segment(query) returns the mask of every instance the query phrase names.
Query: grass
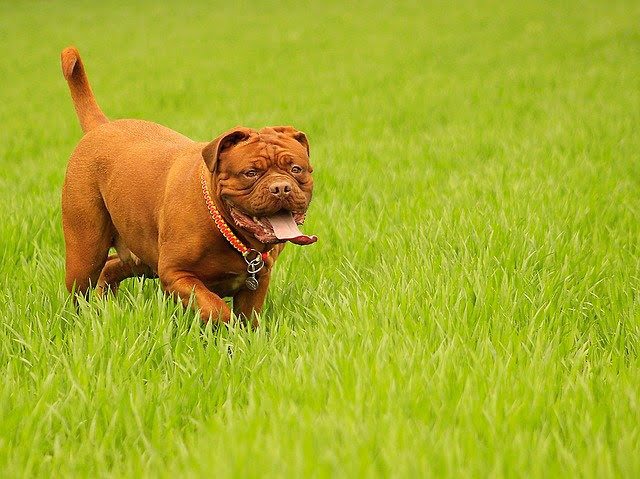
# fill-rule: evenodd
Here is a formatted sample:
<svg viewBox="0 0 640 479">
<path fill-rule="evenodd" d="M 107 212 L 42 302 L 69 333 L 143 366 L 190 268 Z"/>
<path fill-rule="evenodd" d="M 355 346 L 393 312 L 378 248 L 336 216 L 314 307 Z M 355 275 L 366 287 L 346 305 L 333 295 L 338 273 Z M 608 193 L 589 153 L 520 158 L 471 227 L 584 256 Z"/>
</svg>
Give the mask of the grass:
<svg viewBox="0 0 640 479">
<path fill-rule="evenodd" d="M 66 2 L 26 1 L 0 4 L 0 436 L 1 477 L 417 477 L 637 477 L 640 473 L 640 220 L 640 35 L 638 2 L 356 2 L 174 3 Z M 305 229 L 321 238 L 312 248 L 287 247 L 276 272 L 259 331 L 201 328 L 196 316 L 163 297 L 156 282 L 128 281 L 115 300 L 83 303 L 77 313 L 63 288 L 64 255 L 59 201 L 66 160 L 81 134 L 58 64 L 59 51 L 70 43 L 79 46 L 100 105 L 111 118 L 138 117 L 159 122 L 199 140 L 236 125 L 293 124 L 309 134 L 317 188 Z"/>
</svg>

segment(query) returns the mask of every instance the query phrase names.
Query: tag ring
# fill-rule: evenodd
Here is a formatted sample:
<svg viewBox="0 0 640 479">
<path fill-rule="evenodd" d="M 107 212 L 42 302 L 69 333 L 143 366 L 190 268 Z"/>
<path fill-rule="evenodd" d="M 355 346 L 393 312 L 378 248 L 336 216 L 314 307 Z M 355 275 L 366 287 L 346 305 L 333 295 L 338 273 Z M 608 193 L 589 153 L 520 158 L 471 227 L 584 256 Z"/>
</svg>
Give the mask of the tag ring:
<svg viewBox="0 0 640 479">
<path fill-rule="evenodd" d="M 254 249 L 250 249 L 243 254 L 244 259 L 247 264 L 247 272 L 250 274 L 254 274 L 259 272 L 264 266 L 264 261 L 260 252 Z M 252 253 L 255 253 L 256 256 L 252 259 L 249 258 Z"/>
</svg>

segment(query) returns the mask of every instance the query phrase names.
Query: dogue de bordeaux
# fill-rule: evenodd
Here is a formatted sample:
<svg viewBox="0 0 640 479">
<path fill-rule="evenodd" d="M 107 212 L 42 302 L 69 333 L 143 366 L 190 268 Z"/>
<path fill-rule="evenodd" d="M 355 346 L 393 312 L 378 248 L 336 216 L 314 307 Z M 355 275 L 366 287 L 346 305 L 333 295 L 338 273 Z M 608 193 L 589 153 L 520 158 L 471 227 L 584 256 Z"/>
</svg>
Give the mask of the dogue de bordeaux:
<svg viewBox="0 0 640 479">
<path fill-rule="evenodd" d="M 141 120 L 108 120 L 96 102 L 77 49 L 69 46 L 61 54 L 62 67 L 84 135 L 70 157 L 62 193 L 62 216 L 66 253 L 66 288 L 74 294 L 86 294 L 94 286 L 99 294 L 116 290 L 122 280 L 133 276 L 159 277 L 164 290 L 188 305 L 192 296 L 203 320 L 228 322 L 233 315 L 223 297 L 233 297 L 233 314 L 257 326 L 256 316 L 264 302 L 273 265 L 287 241 L 301 245 L 312 244 L 318 238 L 301 233 L 298 227 L 303 222 L 312 197 L 313 183 L 308 140 L 304 133 L 289 126 L 266 127 L 259 130 L 238 126 L 207 142 L 197 142 L 159 124 Z M 108 255 L 112 247 L 117 254 Z"/>
</svg>

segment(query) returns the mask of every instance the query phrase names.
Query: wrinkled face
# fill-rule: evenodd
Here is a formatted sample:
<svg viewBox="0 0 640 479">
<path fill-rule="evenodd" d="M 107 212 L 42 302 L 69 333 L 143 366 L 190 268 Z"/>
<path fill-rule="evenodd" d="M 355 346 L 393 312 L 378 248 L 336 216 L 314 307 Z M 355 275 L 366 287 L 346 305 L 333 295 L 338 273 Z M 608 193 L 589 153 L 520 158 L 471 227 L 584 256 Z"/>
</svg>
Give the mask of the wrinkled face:
<svg viewBox="0 0 640 479">
<path fill-rule="evenodd" d="M 301 133 L 289 127 L 263 128 L 258 132 L 252 130 L 238 142 L 233 142 L 220 153 L 217 163 L 215 183 L 218 196 L 224 203 L 237 226 L 245 230 L 264 243 L 274 243 L 288 240 L 305 245 L 305 237 L 296 226 L 303 223 L 312 196 L 313 182 L 311 174 L 313 170 L 309 162 L 307 138 Z"/>
</svg>

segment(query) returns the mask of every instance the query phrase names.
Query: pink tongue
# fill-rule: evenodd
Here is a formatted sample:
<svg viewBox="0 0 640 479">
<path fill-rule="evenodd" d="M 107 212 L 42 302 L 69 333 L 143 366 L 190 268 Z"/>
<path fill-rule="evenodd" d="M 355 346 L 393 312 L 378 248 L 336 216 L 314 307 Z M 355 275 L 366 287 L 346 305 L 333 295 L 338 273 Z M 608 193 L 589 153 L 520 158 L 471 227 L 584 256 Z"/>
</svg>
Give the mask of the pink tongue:
<svg viewBox="0 0 640 479">
<path fill-rule="evenodd" d="M 300 245 L 306 245 L 311 244 L 317 241 L 317 237 L 303 234 L 299 229 L 291 213 L 289 212 L 283 212 L 275 215 L 266 217 L 273 228 L 276 237 L 281 240 L 287 240 Z"/>
</svg>

